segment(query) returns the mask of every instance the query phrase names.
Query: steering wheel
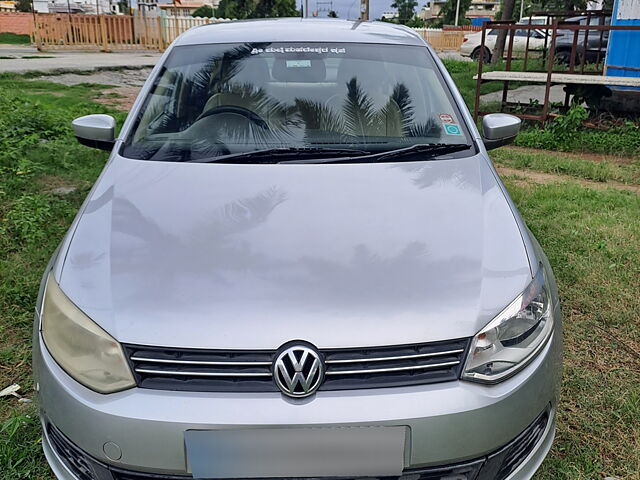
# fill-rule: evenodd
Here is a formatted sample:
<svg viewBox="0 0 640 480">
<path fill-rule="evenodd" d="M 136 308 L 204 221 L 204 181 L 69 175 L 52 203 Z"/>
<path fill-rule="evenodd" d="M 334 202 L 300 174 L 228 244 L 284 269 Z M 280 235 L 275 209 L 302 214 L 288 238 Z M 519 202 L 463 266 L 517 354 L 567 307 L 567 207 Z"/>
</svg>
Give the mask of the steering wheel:
<svg viewBox="0 0 640 480">
<path fill-rule="evenodd" d="M 269 128 L 265 120 L 264 120 L 254 112 L 244 107 L 231 105 L 224 105 L 212 108 L 201 114 L 196 121 L 199 121 L 207 117 L 227 113 L 236 114 L 242 116 L 251 122 L 264 129 L 268 129 Z"/>
</svg>

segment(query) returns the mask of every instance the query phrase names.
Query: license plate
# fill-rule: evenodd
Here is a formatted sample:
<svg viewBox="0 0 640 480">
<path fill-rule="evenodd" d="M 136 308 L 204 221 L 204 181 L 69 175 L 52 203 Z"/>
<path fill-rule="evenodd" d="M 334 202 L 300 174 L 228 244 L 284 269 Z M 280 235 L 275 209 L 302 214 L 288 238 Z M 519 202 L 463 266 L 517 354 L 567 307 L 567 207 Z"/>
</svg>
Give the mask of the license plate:
<svg viewBox="0 0 640 480">
<path fill-rule="evenodd" d="M 208 430 L 190 430 L 185 432 L 186 449 L 189 466 L 194 478 L 205 479 L 285 477 L 350 477 L 399 476 L 404 468 L 405 448 L 409 427 L 399 426 L 395 427 L 346 427 L 324 428 Z"/>
</svg>

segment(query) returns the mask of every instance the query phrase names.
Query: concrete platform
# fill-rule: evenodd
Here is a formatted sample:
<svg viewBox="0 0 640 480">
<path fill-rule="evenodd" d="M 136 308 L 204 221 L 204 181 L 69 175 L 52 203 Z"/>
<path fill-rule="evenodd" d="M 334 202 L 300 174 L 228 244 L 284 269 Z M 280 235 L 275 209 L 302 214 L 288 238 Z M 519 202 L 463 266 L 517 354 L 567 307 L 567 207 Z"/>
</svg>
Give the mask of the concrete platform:
<svg viewBox="0 0 640 480">
<path fill-rule="evenodd" d="M 640 87 L 640 77 L 627 77 L 596 75 L 567 74 L 563 73 L 553 73 L 551 76 L 551 83 L 556 84 L 600 85 L 610 86 Z M 539 72 L 491 71 L 482 74 L 482 81 L 515 81 L 537 83 L 547 83 L 547 73 Z M 477 74 L 473 78 L 477 80 Z"/>
</svg>

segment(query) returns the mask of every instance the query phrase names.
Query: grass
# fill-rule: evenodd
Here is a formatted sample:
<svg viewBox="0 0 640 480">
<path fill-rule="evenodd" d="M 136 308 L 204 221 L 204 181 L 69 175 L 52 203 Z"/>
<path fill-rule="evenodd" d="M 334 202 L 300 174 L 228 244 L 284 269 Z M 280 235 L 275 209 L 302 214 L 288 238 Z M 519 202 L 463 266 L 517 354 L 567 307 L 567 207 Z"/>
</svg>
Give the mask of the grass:
<svg viewBox="0 0 640 480">
<path fill-rule="evenodd" d="M 99 92 L 95 85 L 66 86 L 47 82 L 31 81 L 13 75 L 1 75 L 0 83 L 0 389 L 14 383 L 21 384 L 21 394 L 33 399 L 30 363 L 30 335 L 35 297 L 43 268 L 62 237 L 106 159 L 106 153 L 88 149 L 77 144 L 70 131 L 70 121 L 77 116 L 90 113 L 112 113 L 122 119 L 122 115 L 90 101 Z M 0 398 L 0 480 L 32 479 L 36 480 L 52 478 L 41 453 L 39 424 L 34 404 L 19 403 L 14 398 Z M 76 188 L 75 192 L 62 196 L 51 193 L 57 186 L 70 186 Z"/>
<path fill-rule="evenodd" d="M 565 318 L 565 364 L 558 437 L 551 453 L 538 475 L 538 479 L 600 479 L 606 476 L 616 476 L 625 480 L 637 480 L 640 476 L 640 329 L 637 314 L 640 302 L 640 195 L 614 190 L 596 191 L 570 182 L 534 186 L 507 179 L 506 184 L 521 213 L 547 253 L 558 280 Z"/>
<path fill-rule="evenodd" d="M 469 109 L 473 110 L 474 104 L 476 85 L 476 81 L 472 78 L 477 74 L 478 66 L 477 62 L 463 61 L 448 59 L 443 59 L 442 61 L 455 82 Z M 502 82 L 486 82 L 481 85 L 481 94 L 491 93 L 502 89 Z M 483 65 L 483 71 L 500 70 L 505 68 L 500 64 L 496 66 L 488 65 Z"/>
<path fill-rule="evenodd" d="M 30 44 L 31 40 L 29 35 L 23 35 L 12 33 L 5 32 L 0 34 L 0 44 Z"/>
<path fill-rule="evenodd" d="M 615 127 L 605 131 L 578 127 L 572 130 L 570 135 L 566 137 L 557 133 L 566 129 L 554 129 L 549 127 L 542 129 L 537 126 L 525 128 L 518 136 L 515 143 L 520 146 L 533 148 L 554 149 L 565 151 L 576 151 L 591 152 L 612 155 L 632 155 L 640 157 L 640 126 L 632 124 L 619 127 Z"/>
<path fill-rule="evenodd" d="M 637 320 L 640 306 L 640 195 L 612 188 L 597 191 L 578 184 L 580 179 L 638 184 L 640 169 L 637 161 L 626 164 L 600 164 L 587 159 L 569 160 L 560 154 L 507 149 L 494 151 L 495 162 L 518 170 L 518 175 L 506 178 L 505 183 L 522 214 L 548 254 L 557 275 L 565 318 L 565 370 L 558 437 L 536 480 L 601 480 L 607 474 L 626 480 L 640 480 L 640 327 Z M 104 163 L 107 154 L 80 146 L 72 137 L 68 123 L 78 115 L 99 112 L 115 114 L 121 122 L 122 115 L 92 101 L 100 94 L 100 85 L 85 84 L 72 87 L 3 74 L 0 78 L 0 280 L 0 388 L 19 382 L 23 396 L 33 398 L 30 364 L 31 324 L 40 275 Z M 43 480 L 52 478 L 40 450 L 40 434 L 35 405 L 4 397 L 0 401 L 0 480 Z M 534 183 L 527 180 L 527 172 L 563 173 L 565 182 Z M 64 196 L 52 192 L 57 186 L 72 186 L 77 190 Z"/>
<path fill-rule="evenodd" d="M 578 156 L 568 156 L 558 153 L 542 151 L 517 149 L 506 147 L 491 152 L 491 158 L 496 164 L 512 168 L 532 170 L 547 173 L 567 175 L 582 179 L 600 182 L 614 181 L 626 184 L 640 185 L 640 157 L 633 160 L 628 164 L 622 163 L 615 163 L 607 160 L 597 161 L 585 159 Z"/>
</svg>

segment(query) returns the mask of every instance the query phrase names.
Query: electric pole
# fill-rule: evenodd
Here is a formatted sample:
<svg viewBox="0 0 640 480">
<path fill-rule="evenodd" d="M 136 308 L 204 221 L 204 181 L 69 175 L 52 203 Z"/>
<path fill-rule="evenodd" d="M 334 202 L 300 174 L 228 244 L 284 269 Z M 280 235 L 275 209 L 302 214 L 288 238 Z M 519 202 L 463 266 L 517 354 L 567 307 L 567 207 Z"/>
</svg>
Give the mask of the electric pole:
<svg viewBox="0 0 640 480">
<path fill-rule="evenodd" d="M 364 21 L 369 20 L 369 0 L 361 0 L 360 16 L 360 20 Z"/>
</svg>

